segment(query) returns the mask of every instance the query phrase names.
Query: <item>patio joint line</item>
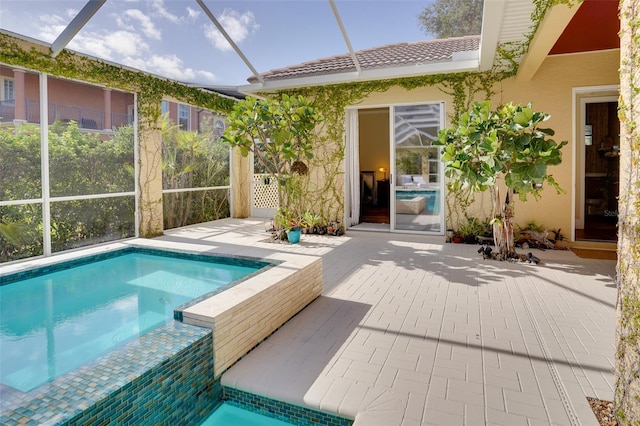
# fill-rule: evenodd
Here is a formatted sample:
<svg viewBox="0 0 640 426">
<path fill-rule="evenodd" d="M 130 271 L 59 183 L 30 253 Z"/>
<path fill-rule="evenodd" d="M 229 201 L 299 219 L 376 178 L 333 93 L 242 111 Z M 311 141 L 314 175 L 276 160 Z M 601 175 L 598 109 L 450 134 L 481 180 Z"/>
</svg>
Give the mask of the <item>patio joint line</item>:
<svg viewBox="0 0 640 426">
<path fill-rule="evenodd" d="M 557 390 L 570 422 L 574 426 L 580 426 L 580 422 L 574 408 L 562 383 L 559 373 L 554 364 L 548 347 L 544 339 L 540 330 L 540 327 L 533 313 L 532 309 L 521 288 L 520 285 L 516 285 L 517 290 L 523 303 L 525 310 L 533 329 L 537 341 L 542 351 L 543 356 L 550 372 L 555 386 Z"/>
<path fill-rule="evenodd" d="M 480 352 L 481 356 L 483 389 L 483 399 L 484 405 L 483 409 L 484 419 L 484 424 L 487 425 L 489 424 L 488 415 L 487 386 L 486 361 L 486 354 L 484 338 L 484 331 L 482 317 L 483 308 L 482 299 L 480 292 L 481 288 L 480 284 L 476 277 L 476 281 L 478 285 L 476 293 L 477 297 L 478 309 L 478 319 L 480 338 L 480 345 L 481 349 Z M 465 417 L 465 421 L 467 420 Z"/>
<path fill-rule="evenodd" d="M 443 306 L 442 313 L 440 317 L 440 325 L 438 329 L 438 339 L 434 358 L 432 363 L 430 377 L 430 382 L 427 390 L 425 402 L 425 406 L 422 413 L 421 424 L 423 424 L 425 420 L 428 422 L 427 414 L 426 410 L 428 406 L 429 397 L 431 393 L 431 389 L 432 385 L 431 380 L 436 363 L 439 349 L 440 349 L 440 341 L 442 337 L 442 330 L 444 322 L 446 315 L 446 309 L 450 291 L 451 291 L 451 277 L 452 273 L 450 273 L 447 282 L 445 296 L 442 306 Z M 447 381 L 447 386 L 446 390 L 445 399 L 449 391 L 448 386 L 448 378 Z M 463 420 L 464 422 L 464 415 Z"/>
</svg>

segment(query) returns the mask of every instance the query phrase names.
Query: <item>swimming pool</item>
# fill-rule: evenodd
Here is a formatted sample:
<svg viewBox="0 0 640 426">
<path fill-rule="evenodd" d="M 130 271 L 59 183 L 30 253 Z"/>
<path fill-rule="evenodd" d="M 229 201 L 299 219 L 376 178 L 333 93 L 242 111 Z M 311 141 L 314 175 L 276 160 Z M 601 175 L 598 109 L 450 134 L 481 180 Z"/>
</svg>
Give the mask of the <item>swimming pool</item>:
<svg viewBox="0 0 640 426">
<path fill-rule="evenodd" d="M 175 308 L 172 315 L 181 321 L 168 320 L 156 328 L 59 377 L 27 392 L 0 383 L 0 424 L 11 426 L 26 424 L 117 424 L 127 426 L 143 424 L 166 425 L 197 425 L 207 418 L 225 397 L 220 381 L 221 374 L 249 351 L 320 295 L 322 290 L 322 261 L 321 257 L 263 249 L 245 250 L 239 255 L 238 245 L 189 244 L 181 241 L 173 235 L 150 240 L 140 239 L 130 243 L 111 243 L 105 246 L 64 253 L 48 258 L 37 259 L 0 266 L 0 284 L 4 285 L 46 273 L 83 265 L 94 260 L 112 257 L 115 250 L 134 247 L 140 252 L 150 254 L 159 249 L 161 255 L 183 259 L 209 261 L 218 256 L 223 262 L 262 267 L 254 273 Z"/>
<path fill-rule="evenodd" d="M 267 417 L 263 415 L 243 409 L 227 403 L 223 403 L 203 422 L 198 426 L 235 426 L 239 425 L 246 426 L 286 426 L 294 424 L 281 420 Z"/>
<path fill-rule="evenodd" d="M 173 319 L 181 319 L 181 309 L 228 287 L 266 267 L 269 263 L 243 259 L 181 253 L 131 247 L 74 261 L 0 277 L 0 364 L 0 383 L 23 392 L 27 392 L 93 360 Z"/>
</svg>

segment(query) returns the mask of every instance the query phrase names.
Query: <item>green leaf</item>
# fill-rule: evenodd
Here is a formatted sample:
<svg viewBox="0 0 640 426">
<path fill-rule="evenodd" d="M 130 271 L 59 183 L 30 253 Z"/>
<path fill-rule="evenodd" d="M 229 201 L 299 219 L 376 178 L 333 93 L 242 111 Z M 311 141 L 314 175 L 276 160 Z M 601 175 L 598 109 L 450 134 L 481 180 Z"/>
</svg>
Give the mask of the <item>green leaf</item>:
<svg viewBox="0 0 640 426">
<path fill-rule="evenodd" d="M 531 120 L 533 116 L 533 112 L 531 108 L 529 107 L 523 107 L 521 111 L 517 112 L 514 117 L 514 122 L 519 125 L 525 127 L 527 127 L 531 121 Z"/>
<path fill-rule="evenodd" d="M 521 135 L 515 139 L 515 146 L 516 150 L 521 151 L 531 144 L 531 135 L 527 133 Z"/>
<path fill-rule="evenodd" d="M 527 174 L 533 180 L 538 180 L 543 178 L 546 174 L 547 166 L 545 162 L 541 161 L 537 161 L 529 166 Z"/>
</svg>

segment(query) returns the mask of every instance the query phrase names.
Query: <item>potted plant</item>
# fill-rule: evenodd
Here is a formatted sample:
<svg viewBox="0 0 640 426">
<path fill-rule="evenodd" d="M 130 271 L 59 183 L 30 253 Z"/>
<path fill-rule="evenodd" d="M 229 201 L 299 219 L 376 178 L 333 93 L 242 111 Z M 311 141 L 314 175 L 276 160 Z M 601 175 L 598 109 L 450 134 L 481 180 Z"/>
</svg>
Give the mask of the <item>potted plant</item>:
<svg viewBox="0 0 640 426">
<path fill-rule="evenodd" d="M 302 219 L 304 222 L 305 226 L 303 229 L 303 233 L 309 234 L 318 233 L 318 225 L 321 220 L 320 216 L 309 211 L 306 211 L 303 215 Z"/>
<path fill-rule="evenodd" d="M 274 221 L 276 230 L 284 231 L 286 238 L 290 243 L 294 244 L 299 243 L 302 230 L 306 225 L 304 221 L 300 215 L 295 213 L 293 210 L 289 209 L 280 208 L 276 213 Z"/>
<path fill-rule="evenodd" d="M 462 233 L 459 231 L 454 231 L 453 238 L 453 243 L 461 243 L 464 241 Z"/>
<path fill-rule="evenodd" d="M 478 242 L 478 237 L 482 235 L 484 229 L 481 221 L 474 217 L 467 217 L 467 223 L 465 227 L 464 237 L 465 243 L 470 244 L 474 244 Z"/>
</svg>

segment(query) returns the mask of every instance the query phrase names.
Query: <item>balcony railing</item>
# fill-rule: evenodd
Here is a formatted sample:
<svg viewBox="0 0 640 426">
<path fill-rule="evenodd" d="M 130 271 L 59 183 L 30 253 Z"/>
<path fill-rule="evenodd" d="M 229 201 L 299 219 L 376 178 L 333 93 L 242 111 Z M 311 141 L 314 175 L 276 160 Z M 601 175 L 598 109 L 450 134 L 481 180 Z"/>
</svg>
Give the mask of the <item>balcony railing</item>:
<svg viewBox="0 0 640 426">
<path fill-rule="evenodd" d="M 12 122 L 15 117 L 15 100 L 6 100 L 4 101 L 0 101 L 0 122 Z"/>
<path fill-rule="evenodd" d="M 94 109 L 54 103 L 49 103 L 48 108 L 48 125 L 53 124 L 55 122 L 66 122 L 75 121 L 80 129 L 104 130 L 105 115 L 104 111 Z M 40 102 L 37 100 L 27 100 L 26 116 L 27 122 L 35 124 L 40 124 Z M 15 101 L 0 101 L 0 122 L 12 122 L 15 118 Z M 131 115 L 122 113 L 111 113 L 112 127 L 119 127 L 133 123 L 133 118 Z"/>
</svg>

